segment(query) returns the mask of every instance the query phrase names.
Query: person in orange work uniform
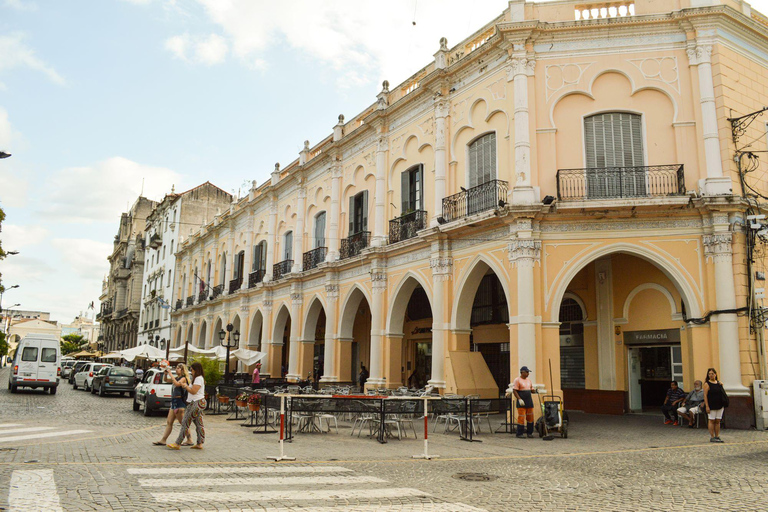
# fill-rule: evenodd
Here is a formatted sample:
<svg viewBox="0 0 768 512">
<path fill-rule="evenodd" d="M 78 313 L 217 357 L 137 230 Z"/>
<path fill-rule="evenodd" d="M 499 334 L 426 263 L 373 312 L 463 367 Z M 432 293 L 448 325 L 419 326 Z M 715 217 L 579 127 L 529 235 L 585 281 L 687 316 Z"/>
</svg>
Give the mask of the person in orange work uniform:
<svg viewBox="0 0 768 512">
<path fill-rule="evenodd" d="M 534 428 L 534 409 L 532 393 L 536 392 L 533 387 L 533 383 L 528 377 L 531 372 L 527 365 L 520 368 L 520 376 L 513 381 L 512 386 L 514 396 L 517 401 L 517 438 L 524 438 L 524 425 L 527 426 L 527 437 L 532 439 Z"/>
</svg>

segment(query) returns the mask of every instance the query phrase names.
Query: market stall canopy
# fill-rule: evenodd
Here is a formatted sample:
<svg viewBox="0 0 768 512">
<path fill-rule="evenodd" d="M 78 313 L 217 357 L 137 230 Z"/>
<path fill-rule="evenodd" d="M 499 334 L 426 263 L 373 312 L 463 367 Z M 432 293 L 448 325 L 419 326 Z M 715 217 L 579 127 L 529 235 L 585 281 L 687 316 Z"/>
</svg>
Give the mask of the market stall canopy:
<svg viewBox="0 0 768 512">
<path fill-rule="evenodd" d="M 113 353 L 106 354 L 102 356 L 101 355 L 101 359 L 121 359 L 125 356 L 118 352 Z"/>
<path fill-rule="evenodd" d="M 243 348 L 230 351 L 230 356 L 240 360 L 245 365 L 252 365 L 264 358 L 267 354 L 263 352 L 253 351 Z M 201 355 L 215 359 L 225 360 L 227 355 L 227 351 L 225 347 L 219 346 L 205 350 L 190 345 L 187 351 L 191 354 Z M 170 350 L 170 354 L 175 357 L 182 357 L 184 352 L 184 346 Z"/>
<path fill-rule="evenodd" d="M 78 358 L 79 357 L 87 357 L 85 358 L 92 357 L 97 357 L 99 353 L 93 352 L 89 352 L 84 350 L 73 354 L 69 354 L 70 357 Z"/>
<path fill-rule="evenodd" d="M 160 360 L 165 359 L 165 352 L 149 345 L 141 345 L 118 352 L 122 355 L 122 357 L 128 361 L 132 361 L 137 358 L 141 358 L 153 360 Z"/>
</svg>

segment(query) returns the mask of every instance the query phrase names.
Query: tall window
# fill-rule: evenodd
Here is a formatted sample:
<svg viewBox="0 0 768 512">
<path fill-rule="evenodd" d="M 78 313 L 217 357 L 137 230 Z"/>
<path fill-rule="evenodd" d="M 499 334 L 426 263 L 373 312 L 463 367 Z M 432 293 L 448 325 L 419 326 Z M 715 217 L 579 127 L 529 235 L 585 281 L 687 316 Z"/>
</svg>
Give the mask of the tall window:
<svg viewBox="0 0 768 512">
<path fill-rule="evenodd" d="M 401 206 L 401 213 L 404 214 L 414 211 L 423 209 L 423 165 L 420 164 L 405 171 L 401 174 L 401 193 L 402 197 Z"/>
<path fill-rule="evenodd" d="M 326 212 L 324 211 L 317 214 L 315 218 L 314 243 L 314 248 L 325 247 L 325 238 L 326 216 Z"/>
<path fill-rule="evenodd" d="M 283 260 L 288 260 L 292 259 L 293 241 L 293 235 L 292 231 L 287 231 L 284 236 L 284 249 L 283 253 L 284 255 Z"/>
<path fill-rule="evenodd" d="M 234 268 L 234 275 L 233 279 L 241 279 L 242 275 L 244 263 L 244 251 L 240 251 L 236 256 L 234 262 L 235 267 Z"/>
<path fill-rule="evenodd" d="M 502 286 L 495 273 L 490 271 L 483 278 L 477 290 L 473 304 L 471 315 L 471 325 L 494 324 L 509 322 L 509 316 L 506 295 Z"/>
<path fill-rule="evenodd" d="M 583 323 L 585 319 L 581 308 L 577 301 L 571 298 L 565 298 L 562 302 L 559 313 L 560 331 L 561 387 L 565 389 L 585 389 L 585 365 L 583 335 Z"/>
<path fill-rule="evenodd" d="M 588 198 L 642 196 L 646 195 L 646 182 L 644 164 L 641 115 L 616 112 L 599 114 L 585 118 L 585 150 L 587 173 L 587 186 Z"/>
<path fill-rule="evenodd" d="M 474 187 L 496 179 L 496 133 L 489 133 L 477 139 L 469 145 L 469 188 Z"/>
<path fill-rule="evenodd" d="M 220 284 L 226 284 L 226 280 L 227 258 L 227 254 L 223 253 L 221 260 L 221 265 L 222 263 L 221 269 Z"/>
<path fill-rule="evenodd" d="M 262 241 L 254 247 L 254 253 L 253 264 L 252 271 L 262 270 L 266 270 L 266 254 L 267 246 L 266 241 Z"/>
<path fill-rule="evenodd" d="M 349 215 L 349 236 L 368 230 L 368 191 L 365 190 L 350 198 Z"/>
</svg>

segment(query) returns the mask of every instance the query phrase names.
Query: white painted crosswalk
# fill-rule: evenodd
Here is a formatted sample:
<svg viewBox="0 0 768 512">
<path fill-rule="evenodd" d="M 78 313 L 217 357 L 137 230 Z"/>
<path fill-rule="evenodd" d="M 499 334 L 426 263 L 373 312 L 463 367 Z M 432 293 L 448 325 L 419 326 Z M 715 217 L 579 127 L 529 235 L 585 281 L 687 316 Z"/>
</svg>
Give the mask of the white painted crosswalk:
<svg viewBox="0 0 768 512">
<path fill-rule="evenodd" d="M 38 511 L 59 512 L 64 511 L 61 507 L 54 480 L 53 470 L 47 469 L 39 470 L 16 470 L 12 472 L 8 498 L 9 510 L 13 512 L 34 512 Z"/>
<path fill-rule="evenodd" d="M 72 430 L 61 429 L 60 427 L 46 426 L 25 426 L 21 424 L 7 423 L 0 425 L 0 443 L 8 443 L 66 436 L 74 436 L 91 432 L 90 430 L 70 429 Z"/>
<path fill-rule="evenodd" d="M 419 489 L 387 485 L 387 481 L 376 476 L 354 475 L 352 469 L 339 466 L 306 466 L 281 464 L 273 466 L 266 465 L 169 468 L 165 467 L 127 468 L 129 474 L 145 477 L 138 480 L 139 486 L 146 489 L 158 504 L 198 502 L 201 506 L 194 511 L 215 510 L 225 504 L 241 512 L 256 510 L 263 512 L 287 512 L 298 507 L 305 512 L 336 512 L 340 511 L 377 512 L 486 512 L 485 510 L 460 503 L 445 502 Z M 253 507 L 253 502 L 270 502 L 271 508 L 238 508 L 235 504 L 243 503 Z M 166 478 L 151 478 L 162 475 Z"/>
</svg>

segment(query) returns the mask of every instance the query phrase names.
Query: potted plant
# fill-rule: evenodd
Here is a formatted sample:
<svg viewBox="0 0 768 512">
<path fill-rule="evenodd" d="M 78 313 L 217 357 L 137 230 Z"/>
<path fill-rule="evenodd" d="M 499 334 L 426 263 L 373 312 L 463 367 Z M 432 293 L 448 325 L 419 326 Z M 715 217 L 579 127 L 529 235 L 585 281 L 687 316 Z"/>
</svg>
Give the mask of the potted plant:
<svg viewBox="0 0 768 512">
<path fill-rule="evenodd" d="M 254 393 L 248 397 L 247 402 L 248 407 L 250 411 L 257 411 L 260 409 L 261 399 L 260 395 L 258 393 Z"/>
<path fill-rule="evenodd" d="M 249 396 L 247 393 L 240 393 L 235 399 L 237 407 L 246 407 Z"/>
<path fill-rule="evenodd" d="M 217 395 L 218 402 L 224 404 L 229 403 L 231 397 L 219 394 L 220 395 Z"/>
</svg>

